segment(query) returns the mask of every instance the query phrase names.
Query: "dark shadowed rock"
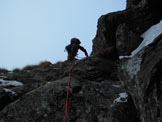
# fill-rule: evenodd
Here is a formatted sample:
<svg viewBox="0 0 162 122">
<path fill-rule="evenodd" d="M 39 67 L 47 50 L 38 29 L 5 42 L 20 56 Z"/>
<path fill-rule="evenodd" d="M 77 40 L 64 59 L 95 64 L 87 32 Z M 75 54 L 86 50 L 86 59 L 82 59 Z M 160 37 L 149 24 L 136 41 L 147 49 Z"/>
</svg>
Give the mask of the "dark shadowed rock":
<svg viewBox="0 0 162 122">
<path fill-rule="evenodd" d="M 113 118 L 113 122 L 140 122 L 140 119 L 137 113 L 138 113 L 133 101 L 131 97 L 131 96 L 128 95 L 125 99 L 125 96 L 123 99 L 121 96 L 120 101 L 121 102 L 115 102 L 120 100 L 118 99 L 120 98 L 115 99 L 113 104 L 112 106 Z M 120 94 L 124 94 L 126 93 L 122 93 Z"/>
<path fill-rule="evenodd" d="M 85 59 L 76 61 L 72 73 L 72 77 L 70 85 L 70 92 L 68 108 L 68 121 L 73 122 L 95 122 L 93 121 L 102 122 L 121 122 L 125 119 L 125 122 L 129 122 L 135 120 L 131 122 L 137 122 L 138 118 L 135 106 L 133 107 L 134 103 L 126 98 L 118 98 L 118 94 L 123 93 L 124 90 L 119 81 L 116 72 L 116 67 L 115 63 L 109 60 L 101 58 L 95 57 L 90 57 Z M 6 104 L 2 107 L 6 107 L 0 111 L 0 122 L 37 122 L 45 122 L 43 121 L 52 122 L 59 122 L 63 121 L 65 106 L 66 96 L 67 84 L 69 72 L 72 62 L 60 62 L 53 65 L 47 71 L 42 69 L 40 70 L 36 69 L 30 70 L 26 72 L 17 73 L 10 75 L 10 80 L 13 78 L 21 80 L 24 84 L 24 90 L 23 94 L 14 102 L 6 106 Z M 36 82 L 40 85 L 35 86 L 35 75 L 41 77 L 38 79 L 43 79 Z M 127 116 L 131 116 L 126 119 L 124 118 Z M 129 108 L 131 111 L 127 112 Z M 45 78 L 47 80 L 44 82 Z M 134 116 L 134 118 L 131 117 Z"/>
<path fill-rule="evenodd" d="M 133 57 L 129 59 L 125 60 L 121 62 L 120 72 L 119 73 L 122 83 L 126 89 L 131 95 L 138 110 L 138 113 L 141 119 L 141 121 L 148 122 L 161 122 L 162 114 L 162 93 L 162 84 L 161 80 L 162 72 L 162 64 L 161 66 L 162 60 L 162 34 L 154 40 L 155 41 L 143 49 Z"/>
<path fill-rule="evenodd" d="M 141 37 L 137 34 L 136 34 L 130 30 L 129 31 L 129 27 L 124 23 L 125 24 L 120 24 L 117 29 L 116 32 L 116 48 L 118 52 L 118 55 L 121 56 L 130 55 L 132 51 L 138 47 L 141 42 L 142 42 L 143 38 Z"/>
<path fill-rule="evenodd" d="M 95 122 L 93 121 L 100 122 L 123 122 L 123 120 L 126 122 L 138 122 L 137 114 L 133 103 L 129 98 L 123 97 L 119 98 L 117 94 L 124 92 L 119 81 L 111 80 L 103 80 L 99 82 L 91 81 L 86 81 L 82 80 L 82 81 L 72 77 L 70 87 L 70 92 L 68 108 L 68 116 L 67 121 L 73 122 Z M 35 122 L 39 121 L 40 122 L 45 122 L 43 121 L 51 122 L 55 121 L 58 122 L 62 122 L 63 120 L 65 108 L 66 94 L 68 77 L 52 82 L 49 82 L 45 85 L 30 92 L 29 92 L 16 101 L 12 103 L 3 109 L 0 113 L 0 122 L 31 122 L 31 121 Z M 127 110 L 132 110 L 130 111 Z"/>
<path fill-rule="evenodd" d="M 11 99 L 9 95 L 4 91 L 2 87 L 0 87 L 0 111 L 2 109 L 11 102 Z"/>
<path fill-rule="evenodd" d="M 116 63 L 109 60 L 103 58 L 93 57 L 88 57 L 90 58 L 80 61 L 76 62 L 76 64 L 73 70 L 73 77 L 76 77 L 83 80 L 85 79 L 86 80 L 100 81 L 102 79 L 113 79 L 118 80 L 116 72 L 117 70 Z"/>
<path fill-rule="evenodd" d="M 7 88 L 4 88 L 0 87 L 0 110 L 1 110 L 10 103 L 12 102 L 21 96 L 23 92 L 22 91 L 23 88 L 22 87 L 18 87 L 10 88 L 11 89 Z"/>
<path fill-rule="evenodd" d="M 129 9 L 138 5 L 142 0 L 127 0 L 126 3 L 127 1 L 126 6 L 127 10 L 129 7 Z"/>
<path fill-rule="evenodd" d="M 133 33 L 132 34 L 132 40 L 135 36 L 138 40 L 137 36 L 138 37 L 151 26 L 158 22 L 162 19 L 162 17 L 158 10 L 157 9 L 161 10 L 161 8 L 159 5 L 160 0 L 155 1 L 147 0 L 142 0 L 140 3 L 139 0 L 133 0 L 132 3 L 130 3 L 130 5 L 135 4 L 135 6 L 130 8 L 123 11 L 115 12 L 101 16 L 99 20 L 98 21 L 98 27 L 96 36 L 93 41 L 93 46 L 92 55 L 98 55 L 98 53 L 104 53 L 107 48 L 114 47 L 116 50 L 116 40 L 117 42 L 116 36 L 116 32 L 119 25 L 125 23 L 129 28 L 129 32 Z M 109 53 L 105 53 L 103 57 L 104 58 L 109 58 Z M 117 60 L 118 52 L 117 50 L 115 55 L 114 53 L 114 58 L 115 56 Z M 129 36 L 127 34 L 125 38 Z M 127 1 L 129 2 L 131 2 L 131 0 Z"/>
<path fill-rule="evenodd" d="M 9 103 L 12 102 L 17 99 L 21 96 L 49 82 L 52 82 L 56 80 L 61 79 L 64 77 L 67 77 L 69 74 L 69 70 L 72 64 L 72 62 L 59 62 L 49 67 L 40 68 L 36 68 L 26 71 L 22 70 L 24 71 L 15 72 L 7 74 L 5 78 L 7 80 L 15 80 L 20 81 L 23 83 L 23 87 L 12 87 L 8 86 L 8 88 L 16 92 L 17 94 L 18 95 L 11 100 L 8 100 Z M 118 80 L 116 72 L 117 71 L 116 66 L 117 65 L 113 62 L 105 59 L 94 57 L 90 57 L 86 59 L 84 59 L 79 61 L 79 60 L 75 62 L 72 74 L 73 77 L 85 82 L 90 80 L 93 81 L 99 82 L 106 79 L 114 80 Z M 8 105 L 8 103 L 2 106 L 5 107 L 5 105 Z"/>
<path fill-rule="evenodd" d="M 41 122 L 45 121 L 52 122 L 62 122 L 63 120 L 65 108 L 66 95 L 67 83 L 68 79 L 66 76 L 65 78 L 58 80 L 54 82 L 48 83 L 46 85 L 32 91 L 22 97 L 18 100 L 11 104 L 5 108 L 0 112 L 0 122 L 32 122 L 30 121 L 37 122 Z M 111 110 L 111 106 L 113 103 L 114 99 L 118 97 L 117 95 L 122 92 L 123 92 L 123 90 L 118 81 L 111 81 L 105 80 L 100 82 L 88 81 L 84 82 L 73 78 L 71 80 L 71 84 L 69 100 L 68 109 L 68 116 L 67 121 L 74 122 L 95 122 L 93 121 L 102 122 L 112 122 L 113 118 L 113 113 Z M 119 87 L 115 87 L 115 85 L 117 86 Z"/>
</svg>

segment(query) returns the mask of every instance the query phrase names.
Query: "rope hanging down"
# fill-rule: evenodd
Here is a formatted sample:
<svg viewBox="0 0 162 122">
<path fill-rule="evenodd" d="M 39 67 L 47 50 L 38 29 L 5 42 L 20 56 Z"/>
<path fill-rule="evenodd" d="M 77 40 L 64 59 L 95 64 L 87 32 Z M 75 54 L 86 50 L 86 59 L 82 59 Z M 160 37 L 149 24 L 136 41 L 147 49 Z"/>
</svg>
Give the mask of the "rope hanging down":
<svg viewBox="0 0 162 122">
<path fill-rule="evenodd" d="M 70 68 L 68 81 L 68 85 L 67 92 L 66 105 L 65 111 L 64 122 L 66 122 L 67 114 L 68 105 L 69 93 L 70 85 L 71 75 L 74 64 L 75 60 L 74 62 L 74 59 Z"/>
</svg>

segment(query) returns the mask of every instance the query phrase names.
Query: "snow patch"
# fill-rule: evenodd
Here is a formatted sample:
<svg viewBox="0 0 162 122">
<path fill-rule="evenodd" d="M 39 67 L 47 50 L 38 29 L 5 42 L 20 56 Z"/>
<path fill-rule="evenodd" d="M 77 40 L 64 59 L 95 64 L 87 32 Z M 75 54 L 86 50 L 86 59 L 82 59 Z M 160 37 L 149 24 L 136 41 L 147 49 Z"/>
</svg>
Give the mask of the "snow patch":
<svg viewBox="0 0 162 122">
<path fill-rule="evenodd" d="M 122 103 L 128 102 L 127 101 L 128 94 L 126 93 L 120 93 L 118 99 L 117 97 L 114 101 L 115 104 L 116 102 L 119 103 L 117 102 Z"/>
<path fill-rule="evenodd" d="M 11 86 L 22 86 L 24 84 L 18 81 L 13 81 L 0 79 L 0 86 L 4 87 Z"/>
<path fill-rule="evenodd" d="M 133 51 L 131 56 L 120 56 L 120 59 L 126 57 L 130 58 L 131 57 L 132 57 L 131 60 L 128 60 L 127 64 L 123 65 L 121 68 L 121 69 L 125 69 L 128 73 L 132 80 L 140 70 L 140 65 L 142 60 L 141 58 L 143 51 L 144 50 L 140 50 L 143 48 L 153 42 L 154 39 L 162 33 L 162 21 L 159 21 L 161 22 L 157 24 L 148 29 L 146 32 L 141 35 L 144 39 L 142 43 L 140 44 L 138 48 Z M 136 55 L 138 52 L 140 52 L 137 56 L 133 56 Z"/>
<path fill-rule="evenodd" d="M 5 92 L 10 93 L 11 93 L 11 94 L 16 96 L 17 95 L 16 92 L 13 91 L 9 89 L 5 88 L 3 88 Z"/>
<path fill-rule="evenodd" d="M 128 58 L 131 56 L 119 56 L 119 59 Z"/>
<path fill-rule="evenodd" d="M 138 53 L 136 52 L 138 52 L 144 47 L 148 45 L 153 42 L 154 39 L 159 36 L 162 32 L 162 21 L 161 19 L 160 23 L 157 24 L 151 27 L 145 32 L 140 36 L 144 38 L 144 39 L 140 45 L 139 45 L 137 49 L 133 51 L 131 57 L 132 57 Z"/>
<path fill-rule="evenodd" d="M 155 38 L 159 36 L 162 32 L 162 19 L 158 24 L 154 25 L 151 27 L 145 32 L 140 36 L 144 38 L 142 42 L 138 47 L 139 48 L 137 48 L 132 52 L 130 56 L 119 56 L 120 59 L 131 57 L 133 57 L 135 55 L 142 49 L 154 41 Z"/>
<path fill-rule="evenodd" d="M 118 98 L 115 99 L 113 103 L 113 105 L 116 103 L 126 103 L 127 102 L 128 94 L 124 92 L 125 93 L 120 93 Z"/>
<path fill-rule="evenodd" d="M 128 63 L 122 66 L 121 69 L 125 69 L 128 73 L 131 78 L 133 79 L 140 70 L 140 65 L 142 60 L 141 57 L 143 51 L 141 51 L 138 56 L 134 57 L 130 60 L 128 60 Z"/>
</svg>

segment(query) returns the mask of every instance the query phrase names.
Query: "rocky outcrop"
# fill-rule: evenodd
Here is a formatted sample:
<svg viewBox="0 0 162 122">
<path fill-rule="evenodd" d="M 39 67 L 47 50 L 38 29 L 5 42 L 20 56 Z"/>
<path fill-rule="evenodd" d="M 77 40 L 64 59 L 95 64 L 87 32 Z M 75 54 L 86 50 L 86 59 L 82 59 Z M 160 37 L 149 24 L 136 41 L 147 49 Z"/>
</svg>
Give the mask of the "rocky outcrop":
<svg viewBox="0 0 162 122">
<path fill-rule="evenodd" d="M 29 121 L 38 122 L 45 122 L 43 121 L 51 122 L 55 121 L 56 122 L 62 122 L 63 120 L 65 108 L 66 95 L 66 91 L 68 78 L 66 76 L 65 78 L 52 82 L 47 83 L 46 85 L 39 88 L 28 93 L 18 100 L 11 104 L 1 111 L 0 116 L 0 122 L 31 122 Z M 111 121 L 113 120 L 111 109 L 111 105 L 113 101 L 122 90 L 120 85 L 119 82 L 113 81 L 106 81 L 106 80 L 99 82 L 90 81 L 85 83 L 85 81 L 80 81 L 72 77 L 71 82 L 70 94 L 69 98 L 68 111 L 68 120 L 66 121 L 75 122 L 89 122 L 98 121 L 96 122 Z M 119 85 L 119 87 L 115 87 L 112 85 Z"/>
<path fill-rule="evenodd" d="M 123 51 L 124 49 L 120 50 L 118 49 L 120 48 L 124 48 L 122 46 L 120 47 L 117 41 L 119 41 L 121 37 L 117 35 L 123 35 L 123 31 L 128 33 L 125 33 L 125 38 L 129 37 L 126 41 L 130 44 L 134 44 L 137 41 L 140 42 L 141 40 L 139 37 L 142 33 L 148 29 L 149 27 L 158 22 L 162 19 L 161 14 L 159 13 L 161 9 L 160 5 L 160 0 L 155 1 L 151 0 L 128 0 L 127 3 L 127 8 L 130 8 L 123 11 L 116 12 L 101 16 L 98 22 L 98 28 L 96 36 L 93 41 L 93 48 L 92 55 L 97 56 L 101 56 L 101 52 L 102 54 L 103 52 L 102 56 L 105 58 L 110 59 L 109 56 L 110 51 L 105 51 L 109 48 L 113 46 L 116 51 L 116 53 L 114 53 L 114 58 L 117 59 L 119 55 L 123 55 Z M 119 31 L 121 27 L 121 25 L 125 25 L 128 27 L 126 28 L 121 28 L 126 30 Z M 130 49 L 125 48 L 125 56 L 129 54 L 130 53 L 126 51 Z M 130 45 L 130 47 L 133 47 L 131 50 L 133 50 L 134 45 Z M 134 36 L 136 39 L 140 39 L 138 40 L 134 40 Z M 117 44 L 118 47 L 116 47 L 116 42 Z M 135 41 L 135 42 L 131 42 L 134 41 Z"/>
<path fill-rule="evenodd" d="M 5 80 L 0 80 L 0 86 L 2 86 L 4 88 L 8 88 L 11 90 L 15 91 L 18 95 L 19 97 L 14 97 L 14 98 L 18 98 L 23 95 L 23 94 L 27 93 L 44 85 L 49 82 L 54 81 L 60 79 L 69 75 L 69 71 L 70 67 L 72 64 L 72 62 L 66 62 L 59 62 L 53 65 L 47 65 L 44 67 L 40 67 L 34 68 L 36 67 L 26 70 L 17 70 L 14 72 L 10 72 L 4 76 L 0 76 Z M 84 80 L 85 82 L 90 80 L 91 81 L 101 81 L 105 79 L 115 80 L 119 80 L 118 79 L 116 76 L 116 64 L 113 62 L 105 59 L 94 57 L 89 57 L 89 58 L 79 61 L 79 60 L 75 62 L 75 66 L 73 69 L 73 77 L 81 80 L 82 81 Z M 17 81 L 21 81 L 22 84 L 23 82 L 22 90 L 18 90 L 17 91 L 18 87 L 14 87 L 9 85 L 5 86 L 2 85 L 1 81 L 6 82 L 10 82 L 11 85 L 15 80 Z M 8 100 L 10 102 L 8 103 L 13 102 L 14 99 L 12 101 Z"/>
<path fill-rule="evenodd" d="M 136 122 L 139 120 L 137 114 L 134 104 L 130 97 L 125 93 L 123 88 L 118 79 L 116 73 L 116 65 L 112 62 L 108 60 L 100 58 L 94 57 L 89 57 L 89 58 L 81 60 L 75 62 L 70 85 L 70 92 L 68 108 L 68 121 L 73 122 L 90 122 L 94 121 L 101 122 L 121 122 L 125 120 L 125 122 L 130 122 L 128 121 Z M 36 72 L 28 71 L 29 75 L 33 74 L 33 77 L 30 77 L 30 85 L 25 81 L 23 76 L 28 72 L 21 72 L 20 76 L 17 79 L 21 80 L 24 84 L 23 88 L 27 89 L 28 86 L 33 88 L 28 88 L 28 92 L 20 97 L 15 101 L 5 107 L 0 113 L 0 122 L 31 122 L 29 121 L 38 122 L 45 122 L 43 121 L 52 122 L 54 121 L 59 122 L 63 121 L 65 109 L 66 94 L 69 69 L 73 62 L 60 62 L 47 68 L 37 69 L 32 69 Z M 31 81 L 35 79 L 39 74 L 40 79 L 45 78 L 42 80 L 46 79 L 46 83 L 42 84 L 43 81 L 39 80 L 39 87 L 34 85 L 36 83 Z M 12 75 L 8 75 L 8 79 L 16 78 L 19 75 L 12 73 Z M 48 74 L 45 73 L 43 77 L 41 70 L 43 71 L 48 68 Z M 133 109 L 133 112 L 125 112 L 129 109 Z M 131 116 L 126 119 L 127 116 Z M 125 94 L 124 96 L 120 94 Z"/>
<path fill-rule="evenodd" d="M 133 99 L 137 109 L 138 109 L 138 113 L 140 117 L 142 122 L 161 122 L 162 120 L 162 108 L 162 93 L 162 82 L 161 76 L 162 76 L 161 72 L 162 68 L 161 61 L 162 63 L 162 34 L 161 34 L 154 40 L 155 41 L 143 49 L 133 57 L 129 59 L 123 59 L 123 61 L 121 61 L 121 64 L 119 72 L 122 83 L 127 91 L 129 92 Z"/>
</svg>

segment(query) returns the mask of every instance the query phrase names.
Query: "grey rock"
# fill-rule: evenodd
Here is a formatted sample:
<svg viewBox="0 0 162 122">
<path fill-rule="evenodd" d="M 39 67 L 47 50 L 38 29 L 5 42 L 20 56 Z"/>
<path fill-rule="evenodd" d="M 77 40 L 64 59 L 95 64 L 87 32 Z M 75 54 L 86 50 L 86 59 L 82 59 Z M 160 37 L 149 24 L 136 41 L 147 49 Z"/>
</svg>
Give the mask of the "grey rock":
<svg viewBox="0 0 162 122">
<path fill-rule="evenodd" d="M 130 55 L 133 50 L 137 48 L 142 41 L 143 39 L 143 38 L 139 36 L 141 35 L 136 34 L 130 30 L 129 31 L 129 27 L 124 23 L 125 24 L 120 24 L 117 29 L 116 32 L 116 48 L 118 52 L 118 55 L 121 56 Z"/>
<path fill-rule="evenodd" d="M 91 122 L 95 121 L 100 122 L 114 122 L 116 121 L 121 122 L 124 120 L 127 122 L 134 120 L 133 122 L 139 119 L 136 112 L 136 108 L 132 106 L 134 105 L 131 100 L 125 103 L 120 103 L 114 104 L 114 100 L 119 96 L 117 95 L 125 91 L 122 87 L 114 87 L 114 85 L 121 86 L 121 84 L 117 77 L 116 70 L 117 72 L 115 63 L 109 60 L 101 58 L 95 57 L 90 57 L 85 59 L 76 61 L 74 67 L 72 71 L 72 77 L 70 83 L 69 99 L 68 108 L 68 121 L 83 122 Z M 52 122 L 54 121 L 59 122 L 63 121 L 65 109 L 66 96 L 67 84 L 69 72 L 72 62 L 64 62 L 59 62 L 51 66 L 48 71 L 41 69 L 32 69 L 28 72 L 14 73 L 8 77 L 21 80 L 24 84 L 23 89 L 16 90 L 13 88 L 11 89 L 17 93 L 21 93 L 19 97 L 10 103 L 3 105 L 3 108 L 0 112 L 0 122 L 37 122 L 37 121 L 42 122 L 46 121 L 48 122 Z M 126 111 L 131 108 L 135 108 L 127 113 L 123 111 Z M 43 81 L 37 81 L 39 75 Z M 36 81 L 40 85 L 36 86 Z M 127 116 L 131 116 L 126 119 L 124 118 Z M 45 78 L 47 80 L 44 82 Z"/>
<path fill-rule="evenodd" d="M 100 56 L 102 53 L 102 57 L 105 58 L 110 59 L 109 56 L 109 51 L 107 51 L 108 48 L 113 47 L 114 47 L 115 51 L 113 60 L 118 59 L 118 54 L 116 48 L 116 40 L 117 42 L 116 36 L 116 32 L 119 25 L 125 23 L 129 28 L 129 32 L 133 32 L 132 38 L 137 37 L 139 37 L 135 35 L 140 35 L 144 32 L 151 26 L 159 22 L 162 18 L 161 14 L 159 13 L 161 10 L 162 9 L 160 5 L 161 5 L 160 0 L 155 1 L 151 0 L 142 0 L 141 2 L 137 2 L 138 4 L 133 7 L 130 8 L 122 11 L 110 13 L 102 16 L 99 18 L 98 23 L 96 36 L 93 40 L 93 49 L 91 55 L 96 56 Z M 137 0 L 133 0 L 134 2 L 139 1 Z M 132 0 L 128 0 L 130 1 Z"/>
<path fill-rule="evenodd" d="M 0 112 L 0 122 L 28 122 L 32 121 L 34 122 L 38 121 L 41 122 L 46 121 L 51 122 L 55 121 L 56 122 L 62 122 L 64 117 L 66 97 L 66 93 L 68 77 L 64 78 L 56 81 L 45 85 L 30 92 L 29 92 L 19 99 L 6 107 Z M 67 121 L 84 122 L 91 122 L 95 121 L 100 122 L 113 122 L 113 112 L 111 106 L 112 103 L 119 93 L 123 91 L 121 88 L 116 88 L 112 87 L 112 83 L 119 83 L 119 81 L 106 81 L 102 84 L 97 82 L 91 81 L 83 82 L 85 81 L 80 81 L 72 77 L 69 97 L 68 108 L 68 116 Z M 103 90 L 102 95 L 99 91 Z M 82 91 L 82 94 L 80 94 L 80 91 Z M 79 90 L 74 90 L 77 89 Z"/>
<path fill-rule="evenodd" d="M 18 98 L 23 94 L 22 89 L 24 88 L 20 87 L 10 88 L 11 89 L 7 88 L 4 88 L 0 87 L 0 110 L 1 110 L 6 106 L 17 99 Z"/>
<path fill-rule="evenodd" d="M 161 64 L 162 58 L 162 34 L 161 34 L 154 40 L 155 41 L 143 49 L 133 57 L 129 59 L 125 59 L 121 61 L 121 65 L 119 69 L 119 75 L 122 82 L 126 90 L 132 97 L 139 114 L 141 121 L 148 122 L 156 122 L 160 120 L 162 117 L 162 113 L 161 115 L 162 109 L 162 97 L 161 92 L 162 94 L 162 85 L 161 78 L 162 74 L 161 73 L 162 68 Z"/>
<path fill-rule="evenodd" d="M 131 8 L 136 6 L 143 0 L 127 0 L 126 8 L 129 9 L 127 8 Z"/>
</svg>

